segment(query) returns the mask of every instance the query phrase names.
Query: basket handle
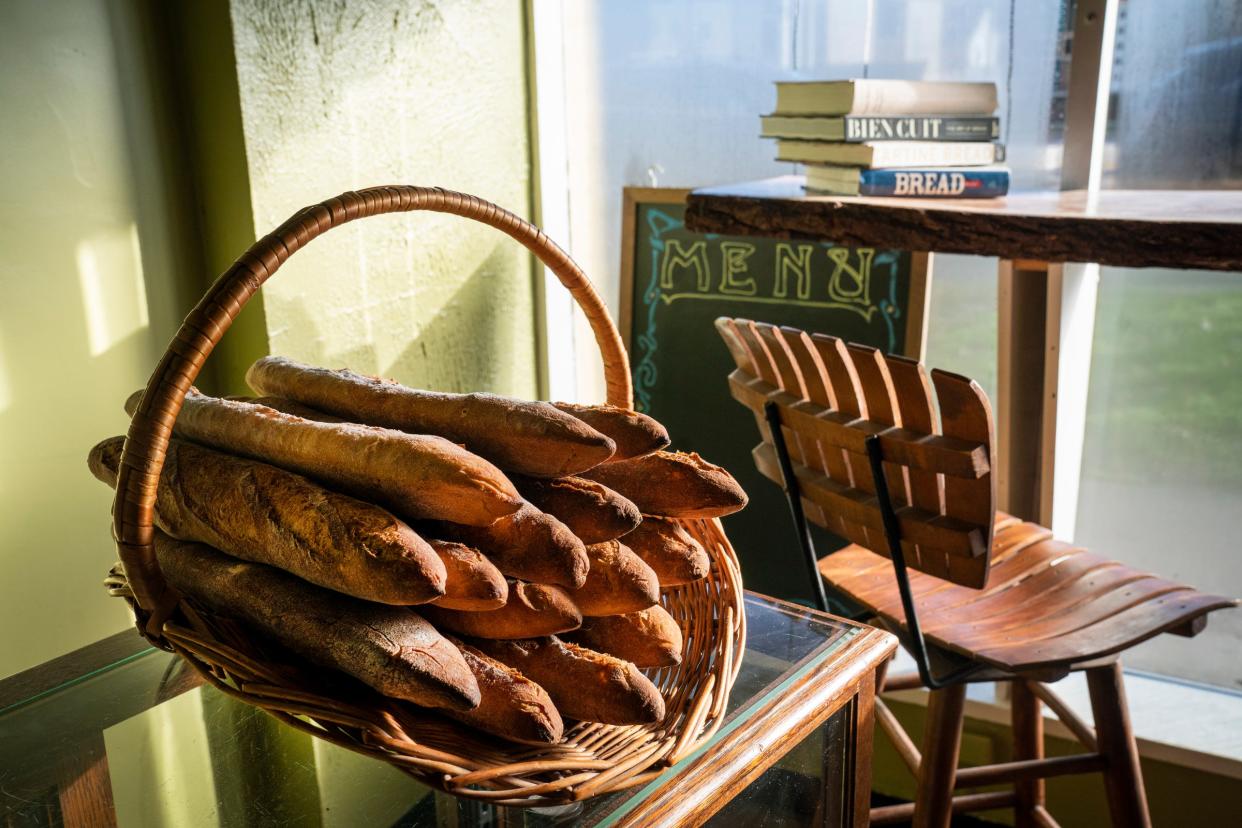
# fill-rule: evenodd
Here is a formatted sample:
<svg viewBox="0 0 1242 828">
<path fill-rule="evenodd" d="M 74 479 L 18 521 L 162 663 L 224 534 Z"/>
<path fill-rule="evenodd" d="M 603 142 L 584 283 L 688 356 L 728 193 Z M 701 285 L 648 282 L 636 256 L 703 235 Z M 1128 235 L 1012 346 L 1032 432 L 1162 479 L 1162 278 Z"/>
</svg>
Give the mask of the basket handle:
<svg viewBox="0 0 1242 828">
<path fill-rule="evenodd" d="M 156 491 L 172 428 L 187 393 L 212 350 L 250 297 L 293 253 L 324 232 L 353 220 L 386 213 L 425 210 L 455 214 L 490 225 L 517 240 L 538 257 L 571 293 L 589 321 L 603 358 L 608 403 L 632 408 L 632 390 L 628 359 L 618 332 L 602 300 L 581 269 L 537 227 L 505 209 L 476 197 L 443 189 L 399 185 L 351 191 L 299 211 L 270 234 L 255 242 L 213 285 L 186 318 L 152 375 L 129 427 L 118 475 L 113 527 L 121 559 L 137 605 L 150 613 L 146 633 L 158 637 L 163 621 L 176 604 L 177 596 L 169 590 L 160 572 L 153 550 L 153 513 Z"/>
</svg>

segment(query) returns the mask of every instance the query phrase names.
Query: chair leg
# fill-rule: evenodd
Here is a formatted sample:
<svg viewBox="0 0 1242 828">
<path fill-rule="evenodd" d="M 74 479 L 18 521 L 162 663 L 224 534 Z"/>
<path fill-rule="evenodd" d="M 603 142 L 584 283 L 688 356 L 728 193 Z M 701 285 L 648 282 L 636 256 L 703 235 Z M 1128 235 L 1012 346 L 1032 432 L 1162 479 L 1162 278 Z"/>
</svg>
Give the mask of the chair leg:
<svg viewBox="0 0 1242 828">
<path fill-rule="evenodd" d="M 1120 661 L 1109 665 L 1085 670 L 1094 716 L 1099 750 L 1107 762 L 1104 778 L 1112 823 L 1117 828 L 1148 827 L 1151 825 L 1135 739 L 1131 727 L 1124 689 Z"/>
<path fill-rule="evenodd" d="M 1024 679 L 1014 679 L 1011 683 L 1011 719 L 1013 742 L 1013 757 L 1014 761 L 1040 759 L 1044 758 L 1043 729 L 1043 720 L 1040 700 L 1032 691 L 1029 684 Z M 1015 828 L 1036 828 L 1041 824 L 1036 817 L 1036 808 L 1044 806 L 1045 797 L 1045 782 L 1041 779 L 1034 778 L 1015 782 Z"/>
<path fill-rule="evenodd" d="M 950 822 L 955 778 L 961 739 L 966 686 L 962 684 L 930 692 L 926 725 L 924 730 L 923 753 L 917 783 L 913 820 L 913 828 L 947 828 Z"/>
</svg>

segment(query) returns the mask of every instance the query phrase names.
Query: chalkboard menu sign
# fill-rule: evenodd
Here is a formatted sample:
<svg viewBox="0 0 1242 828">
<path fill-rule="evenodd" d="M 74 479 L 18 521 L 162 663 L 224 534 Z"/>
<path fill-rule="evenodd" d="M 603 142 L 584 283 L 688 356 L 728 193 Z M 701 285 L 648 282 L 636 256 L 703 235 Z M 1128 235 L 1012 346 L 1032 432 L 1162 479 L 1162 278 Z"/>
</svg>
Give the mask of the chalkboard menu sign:
<svg viewBox="0 0 1242 828">
<path fill-rule="evenodd" d="M 819 242 L 697 234 L 683 227 L 685 190 L 626 188 L 622 246 L 621 323 L 632 365 L 636 407 L 667 425 L 677 449 L 697 452 L 732 471 L 752 499 L 746 510 L 725 519 L 725 528 L 741 559 L 745 581 L 750 588 L 784 597 L 809 598 L 810 594 L 788 511 L 779 488 L 756 471 L 749 452 L 760 440 L 752 414 L 731 399 L 726 378 L 734 366 L 712 323 L 720 316 L 742 317 L 829 334 L 896 353 L 920 356 L 927 289 L 927 255 L 899 251 L 844 247 Z M 822 534 L 815 539 L 822 555 L 843 542 Z"/>
</svg>

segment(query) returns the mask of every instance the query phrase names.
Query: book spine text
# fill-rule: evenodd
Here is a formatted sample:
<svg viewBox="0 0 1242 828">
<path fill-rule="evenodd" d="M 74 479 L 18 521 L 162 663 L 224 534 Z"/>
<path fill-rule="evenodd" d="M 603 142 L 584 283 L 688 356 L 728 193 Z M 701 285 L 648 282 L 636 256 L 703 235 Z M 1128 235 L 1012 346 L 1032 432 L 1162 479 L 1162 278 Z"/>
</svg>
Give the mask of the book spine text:
<svg viewBox="0 0 1242 828">
<path fill-rule="evenodd" d="M 860 172 L 860 183 L 859 196 L 893 196 L 967 198 L 989 198 L 1007 194 L 1009 183 L 1009 172 L 1002 170 L 972 171 L 967 170 L 865 170 Z"/>
<path fill-rule="evenodd" d="M 876 140 L 947 141 L 971 141 L 978 142 L 995 140 L 999 135 L 999 119 L 993 117 L 897 116 L 845 116 L 844 120 L 844 141 L 857 142 Z"/>
</svg>

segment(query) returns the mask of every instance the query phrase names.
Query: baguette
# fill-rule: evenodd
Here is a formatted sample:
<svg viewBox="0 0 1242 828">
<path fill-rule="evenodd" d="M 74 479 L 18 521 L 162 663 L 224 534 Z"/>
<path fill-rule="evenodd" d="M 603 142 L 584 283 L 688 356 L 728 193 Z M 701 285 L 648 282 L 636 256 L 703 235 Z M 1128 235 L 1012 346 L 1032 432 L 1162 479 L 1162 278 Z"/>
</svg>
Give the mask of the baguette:
<svg viewBox="0 0 1242 828">
<path fill-rule="evenodd" d="M 558 742 L 563 736 L 563 721 L 547 692 L 539 685 L 512 668 L 488 656 L 481 651 L 456 639 L 449 638 L 458 648 L 472 672 L 480 689 L 481 699 L 479 706 L 469 711 L 444 711 L 451 717 L 487 733 L 512 741 L 524 743 L 547 744 Z"/>
<path fill-rule="evenodd" d="M 320 588 L 273 568 L 234 559 L 207 546 L 175 540 L 157 531 L 154 544 L 161 571 L 171 587 L 208 609 L 239 620 L 311 662 L 347 673 L 385 695 L 428 707 L 468 710 L 477 707 L 482 696 L 466 661 L 456 647 L 411 609 L 369 603 Z"/>
<path fill-rule="evenodd" d="M 611 439 L 616 447 L 613 455 L 607 462 L 613 462 L 645 455 L 666 448 L 670 443 L 670 437 L 664 426 L 649 416 L 624 408 L 608 405 L 582 405 L 562 402 L 552 403 L 557 408 L 575 417 Z"/>
<path fill-rule="evenodd" d="M 607 464 L 587 472 L 583 475 L 616 491 L 639 507 L 644 514 L 682 518 L 706 518 L 719 517 L 738 511 L 747 504 L 747 496 L 731 475 L 725 470 L 704 460 L 696 453 L 660 451 L 643 457 Z"/>
<path fill-rule="evenodd" d="M 655 571 L 661 586 L 670 586 L 689 583 L 706 577 L 710 569 L 710 559 L 703 546 L 678 523 L 674 520 L 644 515 L 641 524 L 625 537 L 626 545 Z"/>
<path fill-rule="evenodd" d="M 580 629 L 573 633 L 571 640 L 581 645 L 631 662 L 641 668 L 654 668 L 677 665 L 682 661 L 683 639 L 681 631 L 676 622 L 663 607 L 658 605 L 633 613 L 586 619 Z"/>
<path fill-rule="evenodd" d="M 184 401 L 174 428 L 177 435 L 232 453 L 271 463 L 388 507 L 404 519 L 435 518 L 473 525 L 486 525 L 517 510 L 523 501 L 503 473 L 486 461 L 440 437 L 408 434 L 390 429 L 346 423 L 325 423 L 282 413 L 261 405 L 208 397 L 191 388 Z M 126 408 L 132 416 L 142 392 L 127 400 Z"/>
<path fill-rule="evenodd" d="M 638 611 L 656 604 L 659 599 L 659 583 L 655 572 L 626 546 L 615 540 L 586 547 L 590 568 L 585 582 L 582 587 L 572 592 L 571 597 L 584 616 L 604 616 Z"/>
<path fill-rule="evenodd" d="M 601 484 L 579 477 L 568 477 L 550 480 L 516 476 L 513 481 L 519 492 L 536 507 L 558 519 L 586 545 L 619 538 L 635 528 L 641 521 L 641 514 L 634 504 Z"/>
<path fill-rule="evenodd" d="M 555 584 L 573 589 L 580 587 L 586 581 L 589 562 L 583 543 L 559 521 L 527 503 L 512 515 L 503 518 L 488 526 L 468 526 L 442 522 L 428 524 L 427 535 L 457 541 L 479 549 L 505 575 L 530 582 Z"/>
<path fill-rule="evenodd" d="M 519 671 L 545 689 L 562 715 L 572 719 L 618 725 L 659 723 L 665 716 L 664 701 L 656 687 L 632 663 L 551 637 L 513 641 L 479 640 L 470 642 L 486 654 Z"/>
<path fill-rule="evenodd" d="M 272 396 L 250 397 L 231 397 L 227 399 L 261 405 L 285 413 L 311 420 L 330 423 L 342 423 L 351 422 L 346 418 L 338 417 L 318 410 L 309 406 L 283 397 Z"/>
<path fill-rule="evenodd" d="M 380 507 L 326 489 L 299 475 L 256 461 L 240 458 L 174 439 L 169 444 L 160 477 L 155 508 L 155 525 L 174 538 L 201 542 L 248 561 L 275 566 L 312 583 L 365 600 L 398 605 L 419 604 L 441 597 L 446 591 L 447 570 L 431 546 L 406 525 Z M 94 475 L 114 488 L 125 438 L 116 436 L 98 444 L 90 451 L 89 466 Z"/>
<path fill-rule="evenodd" d="M 444 594 L 432 602 L 435 606 L 455 610 L 484 611 L 497 609 L 505 605 L 508 597 L 508 584 L 503 574 L 477 550 L 462 544 L 446 541 L 430 540 L 429 544 L 444 566 L 446 571 Z"/>
<path fill-rule="evenodd" d="M 508 585 L 508 600 L 502 608 L 488 611 L 462 611 L 429 606 L 419 611 L 438 628 L 462 635 L 492 639 L 514 639 L 535 637 L 571 631 L 578 628 L 582 622 L 582 615 L 565 590 L 556 586 L 516 581 Z"/>
<path fill-rule="evenodd" d="M 391 380 L 365 376 L 346 370 L 334 371 L 302 364 L 282 357 L 267 356 L 259 360 L 247 371 L 247 383 L 258 393 L 285 397 L 327 413 L 393 429 L 446 437 L 506 469 L 535 476 L 556 477 L 583 471 L 609 459 L 615 450 L 613 441 L 585 423 L 547 403 L 526 401 L 484 393 L 452 394 L 411 389 Z"/>
</svg>

